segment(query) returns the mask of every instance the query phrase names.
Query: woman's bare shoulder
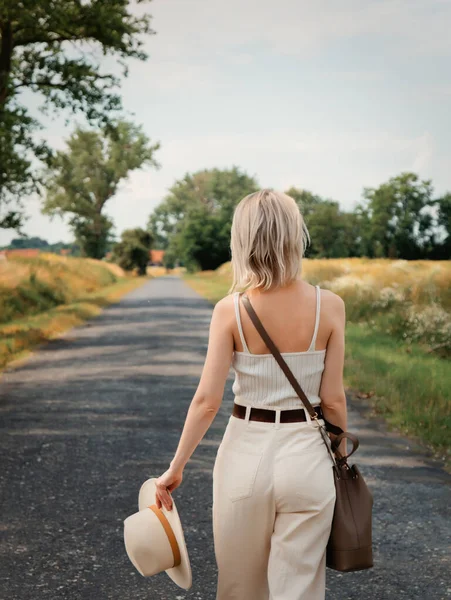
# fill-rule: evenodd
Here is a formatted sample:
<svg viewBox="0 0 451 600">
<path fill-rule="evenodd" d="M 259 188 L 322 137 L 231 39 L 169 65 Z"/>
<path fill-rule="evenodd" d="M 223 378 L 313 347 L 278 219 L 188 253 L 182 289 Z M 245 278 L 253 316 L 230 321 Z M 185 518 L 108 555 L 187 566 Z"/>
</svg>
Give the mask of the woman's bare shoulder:
<svg viewBox="0 0 451 600">
<path fill-rule="evenodd" d="M 216 302 L 214 307 L 214 311 L 219 314 L 224 318 L 232 318 L 234 314 L 234 305 L 233 292 L 232 294 L 228 294 Z"/>
<path fill-rule="evenodd" d="M 345 303 L 342 297 L 330 290 L 325 288 L 321 288 L 321 302 L 322 308 L 331 314 L 339 316 L 345 316 Z"/>
</svg>

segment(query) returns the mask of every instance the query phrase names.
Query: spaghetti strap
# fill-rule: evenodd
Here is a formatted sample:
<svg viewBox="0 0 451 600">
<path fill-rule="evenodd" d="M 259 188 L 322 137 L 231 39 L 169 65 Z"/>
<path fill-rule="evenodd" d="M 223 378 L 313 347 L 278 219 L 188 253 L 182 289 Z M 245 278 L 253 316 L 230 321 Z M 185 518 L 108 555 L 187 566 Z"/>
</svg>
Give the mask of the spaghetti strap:
<svg viewBox="0 0 451 600">
<path fill-rule="evenodd" d="M 308 351 L 314 351 L 315 349 L 317 333 L 318 332 L 320 316 L 320 289 L 319 285 L 315 285 L 316 291 L 316 311 L 315 326 L 313 335 L 311 343 L 309 348 Z"/>
<path fill-rule="evenodd" d="M 242 328 L 240 313 L 239 308 L 239 298 L 240 292 L 235 292 L 234 295 L 235 310 L 237 323 L 241 341 L 243 346 L 244 351 L 249 354 L 251 354 L 250 353 L 245 340 Z"/>
</svg>

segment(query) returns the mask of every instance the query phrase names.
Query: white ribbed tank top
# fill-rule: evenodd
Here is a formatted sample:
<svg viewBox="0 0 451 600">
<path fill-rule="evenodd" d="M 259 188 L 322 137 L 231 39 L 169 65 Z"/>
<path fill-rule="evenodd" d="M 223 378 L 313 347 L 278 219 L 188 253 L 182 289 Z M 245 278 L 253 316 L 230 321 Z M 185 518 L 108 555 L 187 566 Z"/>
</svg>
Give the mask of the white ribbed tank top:
<svg viewBox="0 0 451 600">
<path fill-rule="evenodd" d="M 303 404 L 272 354 L 254 354 L 250 353 L 245 340 L 242 327 L 239 308 L 240 292 L 234 292 L 234 298 L 236 317 L 240 336 L 244 352 L 233 351 L 232 366 L 235 372 L 235 378 L 232 388 L 236 403 L 241 405 L 264 408 L 298 409 L 303 408 Z M 316 285 L 316 316 L 313 336 L 308 350 L 303 352 L 280 352 L 297 379 L 312 405 L 319 405 L 321 401 L 319 392 L 324 365 L 326 350 L 316 350 L 315 347 L 320 317 L 320 287 Z"/>
</svg>

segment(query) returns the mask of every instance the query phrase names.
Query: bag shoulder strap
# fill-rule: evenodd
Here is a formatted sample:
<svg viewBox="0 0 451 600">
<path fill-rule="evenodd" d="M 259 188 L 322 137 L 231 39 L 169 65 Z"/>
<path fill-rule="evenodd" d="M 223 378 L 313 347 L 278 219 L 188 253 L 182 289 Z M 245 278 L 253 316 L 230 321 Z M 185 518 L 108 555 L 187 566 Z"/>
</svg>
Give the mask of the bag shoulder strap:
<svg viewBox="0 0 451 600">
<path fill-rule="evenodd" d="M 317 414 L 285 360 L 284 360 L 276 346 L 268 334 L 252 306 L 249 299 L 245 293 L 243 293 L 242 297 L 244 305 L 254 325 L 275 358 L 288 379 L 307 409 L 312 419 L 317 419 Z M 327 430 L 337 435 L 344 434 L 343 430 L 339 427 L 327 421 L 323 416 Z"/>
</svg>

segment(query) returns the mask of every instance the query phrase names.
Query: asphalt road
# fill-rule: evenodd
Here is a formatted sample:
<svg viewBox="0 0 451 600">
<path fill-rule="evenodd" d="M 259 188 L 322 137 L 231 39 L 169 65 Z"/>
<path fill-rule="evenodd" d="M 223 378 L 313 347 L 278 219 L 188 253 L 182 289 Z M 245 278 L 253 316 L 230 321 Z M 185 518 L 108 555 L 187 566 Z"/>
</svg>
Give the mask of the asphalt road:
<svg viewBox="0 0 451 600">
<path fill-rule="evenodd" d="M 174 494 L 185 531 L 193 572 L 193 587 L 187 593 L 179 588 L 163 572 L 146 580 L 132 567 L 123 547 L 123 519 L 137 510 L 138 488 L 146 478 L 160 475 L 167 467 L 176 448 L 188 406 L 197 387 L 206 352 L 212 306 L 178 278 L 171 276 L 150 281 L 104 311 L 99 317 L 41 348 L 36 354 L 5 372 L 0 381 L 0 600 L 62 599 L 79 600 L 179 600 L 190 599 L 215 600 L 216 568 L 211 530 L 212 471 L 215 454 L 231 410 L 233 371 L 229 373 L 223 405 L 215 421 L 185 470 L 184 483 Z M 367 417 L 367 409 L 349 400 L 349 429 L 358 435 L 362 445 L 354 456 L 374 494 L 374 569 L 344 575 L 327 569 L 327 600 L 387 599 L 436 600 L 451 598 L 450 538 L 451 477 L 411 442 L 386 430 L 381 422 Z"/>
</svg>

